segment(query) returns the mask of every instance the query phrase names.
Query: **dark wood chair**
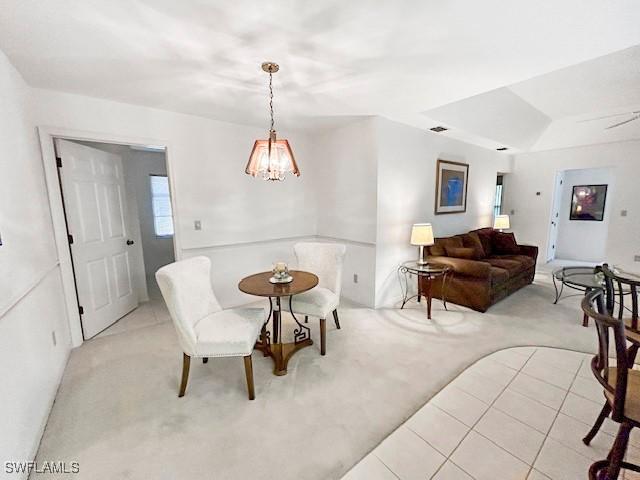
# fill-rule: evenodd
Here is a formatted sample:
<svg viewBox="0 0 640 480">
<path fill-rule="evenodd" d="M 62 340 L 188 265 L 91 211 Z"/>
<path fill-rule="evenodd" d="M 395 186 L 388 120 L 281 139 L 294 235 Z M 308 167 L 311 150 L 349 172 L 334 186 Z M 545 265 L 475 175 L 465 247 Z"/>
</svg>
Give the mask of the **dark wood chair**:
<svg viewBox="0 0 640 480">
<path fill-rule="evenodd" d="M 629 362 L 624 321 L 611 315 L 605 304 L 605 291 L 595 290 L 585 297 L 582 303 L 582 310 L 595 321 L 598 337 L 598 354 L 591 360 L 591 367 L 594 375 L 603 388 L 606 404 L 591 432 L 583 441 L 588 444 L 597 430 L 610 412 L 613 420 L 620 424 L 618 433 L 607 459 L 595 462 L 589 469 L 589 480 L 616 480 L 622 468 L 640 473 L 640 466 L 625 462 L 624 459 L 631 431 L 635 427 L 640 426 L 640 371 L 632 370 L 633 363 Z M 610 338 L 613 338 L 616 357 L 616 366 L 609 366 Z"/>
<path fill-rule="evenodd" d="M 640 278 L 634 279 L 622 272 L 616 272 L 610 269 L 607 263 L 601 267 L 605 277 L 606 306 L 608 314 L 616 316 L 619 319 L 624 321 L 625 325 L 627 339 L 631 344 L 629 351 L 631 356 L 630 361 L 633 366 L 640 342 L 640 337 L 638 309 L 638 290 L 640 286 Z"/>
<path fill-rule="evenodd" d="M 630 345 L 627 351 L 627 357 L 628 365 L 633 366 L 640 346 L 640 332 L 638 328 L 638 288 L 640 284 L 640 279 L 636 281 L 615 272 L 605 263 L 600 269 L 604 275 L 604 303 L 607 314 L 624 322 L 626 338 Z M 588 445 L 595 436 L 611 412 L 611 406 L 606 401 L 593 427 L 582 441 Z M 626 305 L 631 304 L 631 309 Z"/>
</svg>

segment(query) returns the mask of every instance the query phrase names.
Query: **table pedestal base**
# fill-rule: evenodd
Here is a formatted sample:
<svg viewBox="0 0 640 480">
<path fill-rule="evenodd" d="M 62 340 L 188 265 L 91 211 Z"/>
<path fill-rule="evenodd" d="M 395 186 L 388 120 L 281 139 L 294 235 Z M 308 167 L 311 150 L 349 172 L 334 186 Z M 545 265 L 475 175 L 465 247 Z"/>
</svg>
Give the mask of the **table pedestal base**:
<svg viewBox="0 0 640 480">
<path fill-rule="evenodd" d="M 298 343 L 290 342 L 292 343 L 278 343 L 270 345 L 270 351 L 266 353 L 273 358 L 274 364 L 273 374 L 279 376 L 283 376 L 287 374 L 287 368 L 290 358 L 300 349 L 313 345 L 313 339 L 308 339 Z"/>
<path fill-rule="evenodd" d="M 281 316 L 281 305 L 280 298 L 277 297 L 275 309 L 270 298 L 270 312 L 269 317 L 273 319 L 273 343 L 271 343 L 271 332 L 269 332 L 265 324 L 262 329 L 259 342 L 257 342 L 254 348 L 263 352 L 264 356 L 271 356 L 274 362 L 274 368 L 273 373 L 277 376 L 283 376 L 287 374 L 287 369 L 289 360 L 295 353 L 303 348 L 313 345 L 313 341 L 310 337 L 310 332 L 309 328 L 299 323 L 296 317 L 292 312 L 290 296 L 290 314 L 296 323 L 298 328 L 294 329 L 294 336 L 297 341 L 285 343 L 281 342 L 282 336 L 281 327 L 282 323 Z"/>
</svg>

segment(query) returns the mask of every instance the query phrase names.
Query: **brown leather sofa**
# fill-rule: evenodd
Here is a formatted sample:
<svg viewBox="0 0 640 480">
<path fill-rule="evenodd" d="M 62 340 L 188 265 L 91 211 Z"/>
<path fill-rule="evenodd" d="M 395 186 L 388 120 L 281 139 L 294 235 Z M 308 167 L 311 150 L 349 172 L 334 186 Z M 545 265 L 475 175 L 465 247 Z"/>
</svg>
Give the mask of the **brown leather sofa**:
<svg viewBox="0 0 640 480">
<path fill-rule="evenodd" d="M 446 284 L 446 301 L 469 307 L 477 311 L 484 312 L 492 305 L 519 289 L 533 282 L 538 251 L 537 246 L 518 245 L 512 233 L 502 233 L 489 228 L 484 228 L 451 237 L 435 239 L 434 245 L 428 248 L 428 262 L 445 264 L 451 267 Z M 442 282 L 436 279 L 432 284 L 433 297 L 442 298 Z M 425 279 L 421 277 L 421 290 L 426 291 Z"/>
</svg>

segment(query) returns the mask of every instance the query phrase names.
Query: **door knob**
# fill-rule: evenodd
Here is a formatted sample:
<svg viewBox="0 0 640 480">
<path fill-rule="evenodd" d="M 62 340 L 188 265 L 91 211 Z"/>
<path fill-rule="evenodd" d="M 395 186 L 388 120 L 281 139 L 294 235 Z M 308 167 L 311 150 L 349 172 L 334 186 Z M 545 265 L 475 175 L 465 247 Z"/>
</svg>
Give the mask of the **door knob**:
<svg viewBox="0 0 640 480">
<path fill-rule="evenodd" d="M 135 242 L 132 240 L 128 239 L 126 242 L 127 245 L 133 245 Z"/>
</svg>

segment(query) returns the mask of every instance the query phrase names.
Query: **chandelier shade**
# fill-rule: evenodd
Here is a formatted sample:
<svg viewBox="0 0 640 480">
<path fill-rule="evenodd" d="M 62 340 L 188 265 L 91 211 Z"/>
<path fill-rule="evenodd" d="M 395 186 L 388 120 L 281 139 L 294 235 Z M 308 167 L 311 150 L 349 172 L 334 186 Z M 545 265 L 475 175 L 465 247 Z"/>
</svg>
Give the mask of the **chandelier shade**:
<svg viewBox="0 0 640 480">
<path fill-rule="evenodd" d="M 264 140 L 256 140 L 250 155 L 249 160 L 245 169 L 246 174 L 256 177 L 260 176 L 263 180 L 278 181 L 282 181 L 288 172 L 296 176 L 300 176 L 300 172 L 295 160 L 291 147 L 287 139 L 277 139 L 274 127 L 273 94 L 272 75 L 279 71 L 279 67 L 276 63 L 270 62 L 266 62 L 262 64 L 262 69 L 269 74 L 269 105 L 271 124 L 269 132 L 269 138 Z"/>
<path fill-rule="evenodd" d="M 284 180 L 286 174 L 290 173 L 296 176 L 301 176 L 288 140 L 276 138 L 276 131 L 271 131 L 269 139 L 263 140 L 256 140 L 250 155 L 245 171 L 249 175 L 256 177 L 260 176 L 263 180 L 279 181 Z"/>
</svg>

